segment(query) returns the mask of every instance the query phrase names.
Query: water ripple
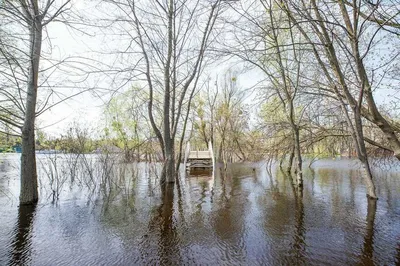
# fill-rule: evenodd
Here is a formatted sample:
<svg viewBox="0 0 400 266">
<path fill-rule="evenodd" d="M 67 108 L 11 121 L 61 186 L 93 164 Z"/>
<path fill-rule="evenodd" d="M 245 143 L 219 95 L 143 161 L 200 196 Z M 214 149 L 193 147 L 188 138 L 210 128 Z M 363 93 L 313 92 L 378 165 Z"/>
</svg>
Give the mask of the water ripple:
<svg viewBox="0 0 400 266">
<path fill-rule="evenodd" d="M 106 190 L 94 191 L 89 198 L 85 198 L 85 190 L 75 184 L 62 191 L 60 200 L 55 204 L 45 201 L 35 208 L 13 206 L 5 196 L 0 194 L 0 265 L 258 265 L 367 265 L 371 264 L 394 265 L 400 262 L 400 201 L 398 175 L 381 173 L 377 183 L 380 199 L 374 204 L 365 199 L 365 187 L 352 162 L 324 161 L 315 164 L 313 171 L 305 169 L 304 191 L 298 191 L 293 187 L 289 178 L 278 171 L 269 176 L 261 164 L 235 165 L 223 175 L 213 178 L 209 176 L 187 177 L 181 182 L 181 192 L 175 186 L 161 193 L 156 179 L 149 174 L 148 164 L 138 164 L 138 169 L 124 171 L 128 176 L 114 180 L 115 186 Z M 11 169 L 0 177 L 0 186 L 15 189 L 18 185 L 17 179 L 6 180 L 16 169 Z M 138 177 L 132 177 L 132 172 L 138 172 Z"/>
</svg>

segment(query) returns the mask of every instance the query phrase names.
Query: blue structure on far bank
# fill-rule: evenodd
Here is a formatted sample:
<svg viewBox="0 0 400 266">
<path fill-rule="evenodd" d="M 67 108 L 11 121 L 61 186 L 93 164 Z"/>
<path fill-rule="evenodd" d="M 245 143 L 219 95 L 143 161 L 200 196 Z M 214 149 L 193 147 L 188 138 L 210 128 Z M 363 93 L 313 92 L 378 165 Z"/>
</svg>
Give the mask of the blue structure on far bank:
<svg viewBox="0 0 400 266">
<path fill-rule="evenodd" d="M 12 149 L 17 153 L 21 153 L 22 152 L 22 148 L 21 145 L 17 144 L 17 145 L 12 146 Z"/>
</svg>

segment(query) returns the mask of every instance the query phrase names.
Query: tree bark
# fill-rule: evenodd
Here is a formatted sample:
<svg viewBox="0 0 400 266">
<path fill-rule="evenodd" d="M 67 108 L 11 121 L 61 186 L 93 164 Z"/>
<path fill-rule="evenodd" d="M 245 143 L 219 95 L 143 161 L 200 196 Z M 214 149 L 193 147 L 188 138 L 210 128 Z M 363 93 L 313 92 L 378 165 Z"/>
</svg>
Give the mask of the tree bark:
<svg viewBox="0 0 400 266">
<path fill-rule="evenodd" d="M 30 27 L 30 40 L 31 44 L 30 51 L 30 58 L 31 58 L 29 70 L 26 104 L 24 123 L 22 130 L 22 143 L 21 166 L 20 205 L 33 204 L 38 201 L 38 187 L 35 152 L 35 126 L 36 108 L 38 84 L 39 61 L 40 61 L 42 38 L 42 27 L 40 18 L 39 16 L 32 19 L 32 24 Z"/>
<path fill-rule="evenodd" d="M 286 173 L 289 175 L 291 175 L 293 162 L 295 154 L 295 147 L 293 144 L 292 147 L 291 151 L 289 155 L 288 165 L 287 166 Z"/>
<path fill-rule="evenodd" d="M 162 182 L 173 183 L 175 182 L 175 174 L 176 176 L 175 167 L 175 152 L 174 141 L 171 139 L 165 143 L 165 152 L 166 156 L 164 164 L 164 175 L 162 178 Z"/>
<path fill-rule="evenodd" d="M 295 143 L 295 147 L 296 165 L 296 175 L 297 185 L 300 187 L 304 186 L 303 185 L 302 165 L 302 160 L 300 144 L 300 134 L 298 126 L 295 126 L 294 131 Z"/>
<path fill-rule="evenodd" d="M 170 74 L 173 52 L 173 39 L 174 5 L 174 1 L 170 0 L 168 10 L 168 46 L 167 57 L 165 65 L 164 74 L 164 99 L 163 108 L 164 144 L 165 150 L 164 167 L 165 171 L 162 173 L 166 176 L 162 176 L 161 180 L 162 182 L 175 183 L 175 156 L 174 137 L 171 133 L 171 85 Z"/>
<path fill-rule="evenodd" d="M 368 157 L 364 140 L 363 133 L 363 127 L 361 117 L 360 110 L 357 106 L 354 111 L 353 109 L 354 114 L 356 139 L 356 141 L 358 148 L 356 149 L 358 158 L 362 163 L 365 171 L 364 176 L 365 183 L 367 187 L 367 194 L 370 198 L 377 199 L 376 193 L 375 190 L 375 186 L 373 182 L 373 178 L 370 166 L 368 161 Z"/>
</svg>

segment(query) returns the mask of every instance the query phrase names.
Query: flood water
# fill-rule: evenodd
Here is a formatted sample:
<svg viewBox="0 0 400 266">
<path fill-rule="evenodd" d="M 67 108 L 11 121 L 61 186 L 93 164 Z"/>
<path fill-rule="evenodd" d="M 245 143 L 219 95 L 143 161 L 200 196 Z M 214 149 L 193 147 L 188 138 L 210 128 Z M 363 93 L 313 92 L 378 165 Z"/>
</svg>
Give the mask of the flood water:
<svg viewBox="0 0 400 266">
<path fill-rule="evenodd" d="M 119 164 L 97 165 L 90 161 L 83 164 L 92 169 L 81 173 L 73 172 L 64 157 L 51 161 L 43 155 L 39 155 L 38 164 L 41 183 L 40 202 L 36 207 L 18 207 L 19 180 L 18 155 L 14 154 L 6 155 L 2 154 L 0 160 L 0 265 L 395 265 L 400 263 L 400 168 L 394 167 L 378 168 L 375 173 L 379 201 L 367 203 L 366 192 L 356 162 L 349 160 L 321 160 L 314 163 L 311 169 L 305 169 L 303 192 L 298 191 L 292 186 L 289 178 L 273 167 L 270 174 L 265 163 L 230 165 L 226 171 L 217 171 L 213 177 L 199 174 L 188 177 L 182 176 L 180 188 L 167 188 L 165 193 L 161 194 L 157 175 L 158 167 L 144 163 L 124 165 Z"/>
</svg>

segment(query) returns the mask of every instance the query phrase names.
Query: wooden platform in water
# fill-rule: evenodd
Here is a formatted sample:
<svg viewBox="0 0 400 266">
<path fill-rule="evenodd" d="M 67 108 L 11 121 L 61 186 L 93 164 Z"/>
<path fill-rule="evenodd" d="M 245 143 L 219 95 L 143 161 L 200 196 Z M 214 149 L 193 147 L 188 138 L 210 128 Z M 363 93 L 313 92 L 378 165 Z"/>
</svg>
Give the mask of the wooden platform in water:
<svg viewBox="0 0 400 266">
<path fill-rule="evenodd" d="M 186 149 L 185 156 L 185 160 L 186 170 L 191 170 L 189 171 L 198 170 L 211 170 L 212 172 L 214 165 L 214 157 L 212 147 L 210 142 L 209 145 L 209 149 L 207 150 L 190 150 L 190 145 L 188 144 Z"/>
</svg>

